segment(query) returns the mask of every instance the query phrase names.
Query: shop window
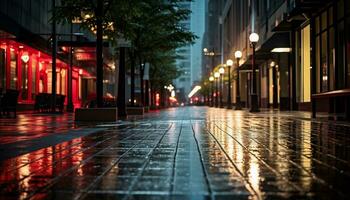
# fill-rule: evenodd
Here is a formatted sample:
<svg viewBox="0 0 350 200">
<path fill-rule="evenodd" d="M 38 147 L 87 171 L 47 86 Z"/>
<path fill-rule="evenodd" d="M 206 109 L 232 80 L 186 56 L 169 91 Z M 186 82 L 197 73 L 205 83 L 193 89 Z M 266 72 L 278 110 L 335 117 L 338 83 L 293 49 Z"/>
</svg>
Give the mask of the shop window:
<svg viewBox="0 0 350 200">
<path fill-rule="evenodd" d="M 327 27 L 327 19 L 328 15 L 327 17 L 327 11 L 324 11 L 321 16 L 321 29 L 322 31 L 326 29 Z"/>
<path fill-rule="evenodd" d="M 33 100 L 35 96 L 37 91 L 36 90 L 36 82 L 37 74 L 36 76 L 37 63 L 37 59 L 32 56 L 31 63 L 32 61 L 31 68 L 31 72 L 32 70 L 31 76 L 32 74 L 31 79 L 32 83 L 30 84 L 32 85 L 31 90 L 32 98 Z"/>
<path fill-rule="evenodd" d="M 315 33 L 318 34 L 320 33 L 320 17 L 316 17 L 315 20 L 315 30 L 316 28 Z"/>
<path fill-rule="evenodd" d="M 311 55 L 311 51 L 310 44 L 311 46 L 310 39 L 310 25 L 307 26 L 301 30 L 301 57 L 300 78 L 300 102 L 310 102 L 311 89 L 310 86 L 310 77 Z"/>
<path fill-rule="evenodd" d="M 335 73 L 334 64 L 335 55 L 334 42 L 334 29 L 332 26 L 329 30 L 329 50 L 328 54 L 329 60 L 329 90 L 333 90 L 335 89 L 334 82 Z"/>
<path fill-rule="evenodd" d="M 347 35 L 347 43 L 346 41 L 347 55 L 346 57 L 347 61 L 347 77 L 346 75 L 347 88 L 349 88 L 350 86 L 350 37 L 348 32 Z M 350 17 L 348 17 L 347 20 L 347 29 L 349 33 L 350 31 Z"/>
<path fill-rule="evenodd" d="M 17 89 L 18 72 L 17 67 L 17 55 L 15 51 L 13 50 L 15 49 L 10 48 L 10 89 Z"/>
<path fill-rule="evenodd" d="M 337 6 L 337 18 L 340 19 L 344 17 L 344 0 L 339 0 Z"/>
<path fill-rule="evenodd" d="M 66 84 L 67 80 L 66 82 L 66 72 L 67 74 L 66 70 L 67 71 L 66 69 L 62 69 L 61 72 L 61 93 L 62 95 L 66 95 L 66 86 L 67 88 Z"/>
<path fill-rule="evenodd" d="M 321 36 L 321 61 L 322 85 L 321 90 L 322 88 L 322 92 L 324 92 L 328 91 L 328 70 L 327 55 L 328 51 L 327 44 L 327 32 L 323 32 Z"/>
<path fill-rule="evenodd" d="M 345 51 L 345 36 L 344 25 L 344 21 L 343 21 L 339 23 L 337 28 L 338 30 L 337 53 L 337 88 L 340 89 L 345 87 Z"/>
<path fill-rule="evenodd" d="M 316 52 L 316 93 L 320 93 L 321 89 L 320 84 L 321 83 L 320 78 L 321 74 L 320 57 L 320 36 L 318 36 L 317 35 L 315 44 Z"/>
<path fill-rule="evenodd" d="M 0 48 L 0 93 L 2 88 L 3 89 L 5 88 L 6 78 L 6 66 L 5 68 L 6 64 L 5 55 L 5 50 Z"/>
<path fill-rule="evenodd" d="M 328 16 L 328 20 L 329 26 L 332 26 L 333 24 L 333 7 L 330 7 L 329 9 Z"/>
<path fill-rule="evenodd" d="M 21 94 L 22 100 L 27 100 L 28 98 L 28 62 L 26 62 L 22 60 L 21 65 Z"/>
</svg>

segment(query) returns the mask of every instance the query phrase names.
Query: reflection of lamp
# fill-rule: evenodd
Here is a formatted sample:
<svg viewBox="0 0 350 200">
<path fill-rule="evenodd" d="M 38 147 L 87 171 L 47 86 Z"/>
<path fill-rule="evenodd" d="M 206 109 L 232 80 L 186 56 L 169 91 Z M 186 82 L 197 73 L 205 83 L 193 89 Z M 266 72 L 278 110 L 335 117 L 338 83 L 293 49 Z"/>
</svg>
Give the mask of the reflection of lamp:
<svg viewBox="0 0 350 200">
<path fill-rule="evenodd" d="M 28 54 L 24 54 L 21 56 L 21 60 L 25 63 L 27 63 L 29 60 L 29 55 Z"/>
</svg>

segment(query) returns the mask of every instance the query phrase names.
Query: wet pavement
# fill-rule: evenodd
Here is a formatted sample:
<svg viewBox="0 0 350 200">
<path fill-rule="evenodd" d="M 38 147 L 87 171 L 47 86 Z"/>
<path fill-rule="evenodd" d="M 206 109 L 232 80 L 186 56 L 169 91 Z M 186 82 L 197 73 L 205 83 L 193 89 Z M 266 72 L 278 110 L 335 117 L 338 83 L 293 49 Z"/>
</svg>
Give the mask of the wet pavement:
<svg viewBox="0 0 350 200">
<path fill-rule="evenodd" d="M 182 199 L 350 199 L 350 129 L 350 124 L 323 120 L 310 120 L 309 113 L 289 112 L 273 112 L 269 111 L 253 114 L 243 111 L 198 107 L 182 107 L 151 113 L 142 118 L 122 122 L 101 124 L 89 128 L 97 131 L 18 156 L 0 162 L 0 199 Z"/>
</svg>

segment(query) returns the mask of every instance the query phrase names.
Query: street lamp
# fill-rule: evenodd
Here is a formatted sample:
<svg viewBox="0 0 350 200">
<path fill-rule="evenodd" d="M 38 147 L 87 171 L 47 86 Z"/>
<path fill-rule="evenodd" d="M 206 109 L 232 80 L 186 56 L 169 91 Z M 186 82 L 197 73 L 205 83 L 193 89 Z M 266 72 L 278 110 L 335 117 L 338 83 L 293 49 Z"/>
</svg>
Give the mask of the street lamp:
<svg viewBox="0 0 350 200">
<path fill-rule="evenodd" d="M 223 98 L 222 100 L 223 96 L 223 78 L 225 71 L 224 67 L 220 67 L 219 69 L 220 77 L 220 94 L 219 92 L 220 96 L 220 107 L 223 108 Z"/>
<path fill-rule="evenodd" d="M 216 107 L 220 106 L 217 104 L 219 104 L 218 99 L 218 92 L 219 94 L 218 89 L 218 80 L 220 76 L 220 73 L 219 72 L 215 72 L 214 75 L 214 77 L 216 81 L 215 82 L 216 86 L 215 99 L 215 107 Z"/>
<path fill-rule="evenodd" d="M 205 47 L 203 50 L 204 53 L 207 53 L 208 51 L 207 47 L 206 49 Z"/>
<path fill-rule="evenodd" d="M 228 91 L 227 100 L 227 109 L 232 109 L 231 93 L 231 66 L 233 65 L 233 61 L 230 59 L 228 60 L 227 60 L 226 64 L 228 67 L 228 89 L 227 93 Z"/>
<path fill-rule="evenodd" d="M 251 102 L 251 107 L 250 112 L 259 112 L 258 100 L 257 91 L 256 75 L 255 68 L 255 47 L 257 43 L 259 40 L 259 35 L 256 33 L 251 33 L 249 37 L 250 43 L 251 41 L 253 51 L 252 56 L 252 85 Z"/>
<path fill-rule="evenodd" d="M 211 87 L 211 97 L 210 106 L 213 107 L 214 105 L 214 82 L 213 84 L 214 80 L 214 77 L 212 76 L 210 76 L 209 79 Z"/>
<path fill-rule="evenodd" d="M 239 62 L 242 56 L 242 52 L 238 50 L 238 51 L 235 52 L 235 56 L 237 64 L 236 69 L 237 76 L 236 83 L 236 105 L 235 110 L 240 110 L 243 108 L 241 108 L 240 91 L 240 77 L 239 66 L 240 68 Z"/>
</svg>

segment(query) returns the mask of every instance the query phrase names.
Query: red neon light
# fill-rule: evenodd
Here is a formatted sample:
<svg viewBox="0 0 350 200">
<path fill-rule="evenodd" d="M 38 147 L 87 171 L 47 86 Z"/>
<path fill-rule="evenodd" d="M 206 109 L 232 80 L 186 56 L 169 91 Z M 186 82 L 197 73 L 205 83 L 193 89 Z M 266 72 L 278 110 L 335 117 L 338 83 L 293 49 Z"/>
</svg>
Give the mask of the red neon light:
<svg viewBox="0 0 350 200">
<path fill-rule="evenodd" d="M 156 106 L 159 106 L 160 104 L 160 97 L 159 93 L 156 93 Z"/>
</svg>

